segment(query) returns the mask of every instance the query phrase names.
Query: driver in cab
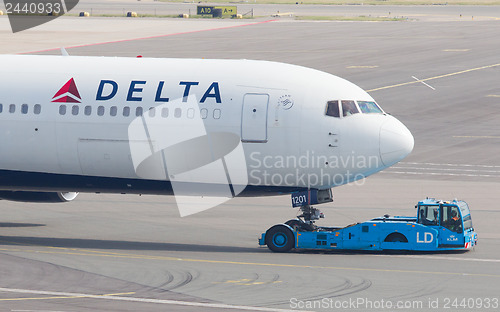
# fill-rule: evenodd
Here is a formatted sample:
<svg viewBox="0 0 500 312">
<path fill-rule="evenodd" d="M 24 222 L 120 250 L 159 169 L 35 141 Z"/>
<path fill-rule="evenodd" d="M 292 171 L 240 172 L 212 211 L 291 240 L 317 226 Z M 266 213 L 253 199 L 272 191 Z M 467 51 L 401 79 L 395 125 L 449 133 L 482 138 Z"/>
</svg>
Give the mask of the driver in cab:
<svg viewBox="0 0 500 312">
<path fill-rule="evenodd" d="M 449 229 L 452 231 L 459 233 L 462 231 L 462 223 L 460 218 L 456 210 L 453 210 L 451 213 L 451 217 L 449 221 L 449 225 L 450 225 Z"/>
</svg>

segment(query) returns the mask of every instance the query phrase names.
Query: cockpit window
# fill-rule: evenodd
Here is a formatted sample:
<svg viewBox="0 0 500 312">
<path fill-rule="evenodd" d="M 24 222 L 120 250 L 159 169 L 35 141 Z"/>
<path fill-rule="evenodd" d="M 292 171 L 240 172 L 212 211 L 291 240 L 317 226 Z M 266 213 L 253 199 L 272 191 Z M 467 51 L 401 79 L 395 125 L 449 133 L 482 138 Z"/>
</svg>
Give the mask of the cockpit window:
<svg viewBox="0 0 500 312">
<path fill-rule="evenodd" d="M 328 101 L 327 104 L 326 115 L 329 116 L 336 117 L 340 117 L 339 104 L 337 100 L 333 100 L 335 101 Z"/>
<path fill-rule="evenodd" d="M 342 104 L 343 116 L 346 117 L 354 114 L 359 113 L 359 111 L 354 101 L 350 100 L 342 100 L 341 102 Z"/>
<path fill-rule="evenodd" d="M 360 109 L 363 113 L 377 113 L 382 114 L 383 112 L 380 108 L 375 102 L 367 101 L 359 101 L 357 102 Z"/>
</svg>

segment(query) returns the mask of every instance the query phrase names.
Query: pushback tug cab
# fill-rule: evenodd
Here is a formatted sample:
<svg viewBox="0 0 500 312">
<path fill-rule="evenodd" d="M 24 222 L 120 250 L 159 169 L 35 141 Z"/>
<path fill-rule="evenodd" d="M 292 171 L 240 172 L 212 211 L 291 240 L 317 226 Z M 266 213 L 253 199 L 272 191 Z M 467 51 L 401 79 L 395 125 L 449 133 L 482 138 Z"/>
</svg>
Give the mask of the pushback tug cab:
<svg viewBox="0 0 500 312">
<path fill-rule="evenodd" d="M 468 249 L 470 244 L 474 245 L 476 239 L 468 240 L 469 236 L 473 233 L 475 235 L 469 208 L 466 202 L 454 200 L 450 202 L 434 200 L 428 198 L 418 203 L 417 207 L 417 223 L 437 231 L 437 243 L 439 248 L 463 248 Z"/>
<path fill-rule="evenodd" d="M 415 205 L 417 217 L 396 216 L 392 217 L 387 215 L 364 222 L 352 224 L 345 227 L 321 227 L 314 225 L 314 221 L 324 216 L 316 209 L 309 205 L 300 206 L 303 214 L 297 218 L 274 226 L 261 235 L 258 243 L 262 246 L 267 245 L 270 250 L 277 252 L 285 252 L 295 249 L 340 250 L 397 250 L 422 251 L 468 250 L 477 244 L 477 235 L 473 228 L 470 211 L 466 202 L 457 200 L 449 201 L 442 201 L 428 198 Z M 320 196 L 308 192 L 292 194 L 292 205 L 296 202 L 296 197 L 307 198 L 308 203 Z"/>
</svg>

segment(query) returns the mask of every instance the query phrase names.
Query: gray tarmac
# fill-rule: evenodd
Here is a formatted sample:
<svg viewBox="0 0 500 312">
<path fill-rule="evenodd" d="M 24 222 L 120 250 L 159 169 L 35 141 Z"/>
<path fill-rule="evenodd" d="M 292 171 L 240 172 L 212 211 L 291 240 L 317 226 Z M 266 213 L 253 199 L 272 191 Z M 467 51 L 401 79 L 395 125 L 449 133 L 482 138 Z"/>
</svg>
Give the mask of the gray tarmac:
<svg viewBox="0 0 500 312">
<path fill-rule="evenodd" d="M 294 16 L 367 16 L 382 16 L 403 17 L 411 19 L 428 20 L 446 20 L 477 19 L 494 20 L 500 18 L 500 11 L 493 9 L 487 9 L 481 6 L 462 6 L 444 5 L 447 1 L 436 1 L 434 5 L 403 6 L 385 5 L 376 6 L 370 5 L 316 5 L 292 4 L 288 5 L 282 4 L 256 4 L 251 1 L 227 1 L 225 5 L 237 6 L 238 13 L 247 16 L 256 16 L 263 17 L 272 15 L 290 13 Z M 196 14 L 197 5 L 222 5 L 215 1 L 186 1 L 182 3 L 170 3 L 151 0 L 123 0 L 111 1 L 81 0 L 77 6 L 70 12 L 74 14 L 83 11 L 96 15 L 103 14 L 125 14 L 130 11 L 140 14 L 157 15 Z"/>
<path fill-rule="evenodd" d="M 394 311 L 399 304 L 411 311 L 474 311 L 493 310 L 500 297 L 500 211 L 498 207 L 500 183 L 500 98 L 499 21 L 495 19 L 473 20 L 425 19 L 402 22 L 306 22 L 287 19 L 264 23 L 267 19 L 232 21 L 149 19 L 145 20 L 113 19 L 64 17 L 40 27 L 14 36 L 0 17 L 0 37 L 12 44 L 0 46 L 1 53 L 21 53 L 58 54 L 57 47 L 66 46 L 71 55 L 226 58 L 266 59 L 313 67 L 343 77 L 369 91 L 382 107 L 406 124 L 415 137 L 415 150 L 403 162 L 356 185 L 347 185 L 334 189 L 335 202 L 321 207 L 326 216 L 321 225 L 345 225 L 385 214 L 412 215 L 417 201 L 427 196 L 448 199 L 465 199 L 471 206 L 473 222 L 479 236 L 479 245 L 472 251 L 464 253 L 404 253 L 400 254 L 297 252 L 279 255 L 257 245 L 257 237 L 270 226 L 295 217 L 297 210 L 290 208 L 288 196 L 260 198 L 236 198 L 218 207 L 187 218 L 179 218 L 173 197 L 81 194 L 74 202 L 66 204 L 32 204 L 1 201 L 0 209 L 0 311 L 206 311 L 238 310 L 265 311 L 296 309 L 313 310 Z M 492 16 L 498 7 L 479 7 L 476 15 Z M 429 6 L 429 14 L 439 15 L 442 6 Z M 78 36 L 72 35 L 72 25 L 79 26 Z"/>
</svg>

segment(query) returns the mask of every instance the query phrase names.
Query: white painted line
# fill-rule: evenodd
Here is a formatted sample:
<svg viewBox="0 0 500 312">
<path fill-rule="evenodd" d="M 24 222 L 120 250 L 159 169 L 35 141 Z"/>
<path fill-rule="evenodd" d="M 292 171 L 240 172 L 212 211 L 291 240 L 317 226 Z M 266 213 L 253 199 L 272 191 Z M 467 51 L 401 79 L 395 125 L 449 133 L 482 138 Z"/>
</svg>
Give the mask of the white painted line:
<svg viewBox="0 0 500 312">
<path fill-rule="evenodd" d="M 474 138 L 491 139 L 500 139 L 500 136 L 453 136 L 453 138 Z"/>
<path fill-rule="evenodd" d="M 381 171 L 381 173 L 396 174 L 420 175 L 429 175 L 440 176 L 438 175 L 445 176 L 456 176 L 475 177 L 487 177 L 500 178 L 500 175 L 483 175 L 463 174 L 442 173 L 432 172 L 417 172 L 397 171 L 392 171 L 385 169 L 387 170 Z"/>
<path fill-rule="evenodd" d="M 66 312 L 68 311 L 63 311 L 47 310 L 11 310 L 11 312 Z"/>
<path fill-rule="evenodd" d="M 414 84 L 420 82 L 434 80 L 458 75 L 468 73 L 475 71 L 491 68 L 498 67 L 500 66 L 500 63 L 497 64 L 489 65 L 460 71 L 442 75 L 432 77 L 423 79 L 418 81 L 413 81 L 402 83 L 372 89 L 368 90 L 364 90 L 367 92 L 372 92 L 392 88 L 410 85 L 410 84 Z"/>
<path fill-rule="evenodd" d="M 371 69 L 379 67 L 378 65 L 354 65 L 352 66 L 348 66 L 345 68 L 350 69 Z"/>
<path fill-rule="evenodd" d="M 436 90 L 436 89 L 425 82 L 419 79 L 414 76 L 411 76 L 412 78 L 419 82 L 420 82 L 426 86 L 432 89 L 432 90 Z"/>
<path fill-rule="evenodd" d="M 495 173 L 500 173 L 500 171 L 492 170 L 469 169 L 457 168 L 435 168 L 415 167 L 393 166 L 389 168 L 398 169 L 417 170 L 432 170 L 447 171 L 451 171 L 470 172 L 476 172 Z"/>
<path fill-rule="evenodd" d="M 408 162 L 400 162 L 399 164 L 419 165 L 441 166 L 448 166 L 467 167 L 473 167 L 492 168 L 500 168 L 500 166 L 492 165 L 483 165 L 463 164 L 459 164 L 439 163 L 426 163 Z"/>
<path fill-rule="evenodd" d="M 469 49 L 445 49 L 441 51 L 445 52 L 466 52 L 471 50 Z"/>
<path fill-rule="evenodd" d="M 460 261 L 481 262 L 485 262 L 500 263 L 500 259 L 491 259 L 471 258 L 447 257 L 443 256 L 444 257 L 436 256 L 429 256 L 409 255 L 391 255 L 391 257 L 409 258 L 424 259 L 440 260 L 441 261 L 445 260 L 456 261 Z"/>
<path fill-rule="evenodd" d="M 280 17 L 289 16 L 291 17 L 295 14 L 292 12 L 288 12 L 284 13 L 276 13 L 270 16 L 275 17 Z"/>
<path fill-rule="evenodd" d="M 96 295 L 76 293 L 60 292 L 45 291 L 9 288 L 0 288 L 0 292 L 46 295 L 55 296 L 69 296 L 90 298 L 95 299 L 99 299 L 134 302 L 163 304 L 187 306 L 207 308 L 253 311 L 274 312 L 295 312 L 298 310 L 281 309 L 261 307 L 257 307 L 233 305 L 212 303 L 190 302 L 185 301 L 169 300 L 156 299 L 140 298 L 105 295 Z"/>
<path fill-rule="evenodd" d="M 65 1 L 61 1 L 62 4 L 63 14 L 69 13 L 68 12 Z"/>
</svg>

